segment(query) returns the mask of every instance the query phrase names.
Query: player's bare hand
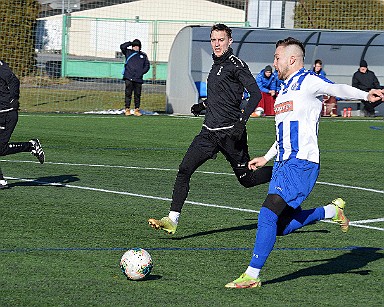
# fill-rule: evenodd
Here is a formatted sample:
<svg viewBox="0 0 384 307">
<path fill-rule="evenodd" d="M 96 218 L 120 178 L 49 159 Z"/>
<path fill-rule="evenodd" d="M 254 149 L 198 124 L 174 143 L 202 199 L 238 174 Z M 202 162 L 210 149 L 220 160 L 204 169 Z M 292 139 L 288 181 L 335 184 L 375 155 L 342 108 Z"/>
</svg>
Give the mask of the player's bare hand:
<svg viewBox="0 0 384 307">
<path fill-rule="evenodd" d="M 371 89 L 369 92 L 368 96 L 368 100 L 371 102 L 373 102 L 380 101 L 380 100 L 384 101 L 384 89 Z"/>
<path fill-rule="evenodd" d="M 251 170 L 255 170 L 259 168 L 264 166 L 268 161 L 263 157 L 257 157 L 248 162 L 248 168 Z"/>
</svg>

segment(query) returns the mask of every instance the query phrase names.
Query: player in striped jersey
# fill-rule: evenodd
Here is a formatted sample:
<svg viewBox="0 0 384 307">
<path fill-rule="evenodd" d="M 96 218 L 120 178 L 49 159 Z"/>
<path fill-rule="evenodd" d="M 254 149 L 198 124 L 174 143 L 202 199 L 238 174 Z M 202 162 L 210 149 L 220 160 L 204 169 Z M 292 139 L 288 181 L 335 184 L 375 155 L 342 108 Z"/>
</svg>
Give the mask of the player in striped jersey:
<svg viewBox="0 0 384 307">
<path fill-rule="evenodd" d="M 261 286 L 259 274 L 273 248 L 277 235 L 286 235 L 304 226 L 323 219 L 332 219 L 339 224 L 343 232 L 348 232 L 349 222 L 344 213 L 345 202 L 341 198 L 337 198 L 328 205 L 307 210 L 301 210 L 301 203 L 308 197 L 316 182 L 319 172 L 318 126 L 322 105 L 320 100 L 315 97 L 324 94 L 349 99 L 363 99 L 373 102 L 383 100 L 384 90 L 375 89 L 365 92 L 344 84 L 335 84 L 323 77 L 318 76 L 304 69 L 305 48 L 301 42 L 291 37 L 277 42 L 274 58 L 274 66 L 278 72 L 278 78 L 284 80 L 275 103 L 276 140 L 265 156 L 255 158 L 249 162 L 250 169 L 256 169 L 263 166 L 271 159 L 276 156 L 268 193 L 260 211 L 256 238 L 252 258 L 246 271 L 237 279 L 225 285 L 230 288 L 249 288 Z"/>
</svg>

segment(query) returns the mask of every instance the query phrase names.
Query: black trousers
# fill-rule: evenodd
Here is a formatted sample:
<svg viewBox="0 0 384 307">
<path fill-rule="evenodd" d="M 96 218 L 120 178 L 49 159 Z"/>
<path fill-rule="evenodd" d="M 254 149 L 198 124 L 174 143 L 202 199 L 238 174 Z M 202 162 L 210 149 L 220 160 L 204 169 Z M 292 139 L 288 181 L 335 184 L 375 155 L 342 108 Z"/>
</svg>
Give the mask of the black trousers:
<svg viewBox="0 0 384 307">
<path fill-rule="evenodd" d="M 130 108 L 132 96 L 132 92 L 134 95 L 134 105 L 136 109 L 140 108 L 141 101 L 142 83 L 135 82 L 130 80 L 125 80 L 125 108 Z"/>
<path fill-rule="evenodd" d="M 226 132 L 220 131 L 210 131 L 203 127 L 200 133 L 195 137 L 187 151 L 179 167 L 174 186 L 170 210 L 180 212 L 188 195 L 190 187 L 189 185 L 192 174 L 203 164 L 208 160 L 216 157 L 217 153 L 221 152 L 230 164 L 240 184 L 247 188 L 269 182 L 272 175 L 272 166 L 267 166 L 254 171 L 248 170 L 248 164 L 250 157 L 248 152 L 247 137 L 245 130 L 240 141 L 233 141 Z"/>
<path fill-rule="evenodd" d="M 366 111 L 367 115 L 374 115 L 375 113 L 375 108 L 383 102 L 381 101 L 374 102 L 372 103 L 368 101 L 362 100 L 361 101 L 364 106 L 364 110 Z"/>
<path fill-rule="evenodd" d="M 10 112 L 0 113 L 0 156 L 4 156 L 21 152 L 29 152 L 32 150 L 32 146 L 30 142 L 15 142 L 9 143 L 9 141 L 18 121 L 18 111 L 8 111 Z"/>
</svg>

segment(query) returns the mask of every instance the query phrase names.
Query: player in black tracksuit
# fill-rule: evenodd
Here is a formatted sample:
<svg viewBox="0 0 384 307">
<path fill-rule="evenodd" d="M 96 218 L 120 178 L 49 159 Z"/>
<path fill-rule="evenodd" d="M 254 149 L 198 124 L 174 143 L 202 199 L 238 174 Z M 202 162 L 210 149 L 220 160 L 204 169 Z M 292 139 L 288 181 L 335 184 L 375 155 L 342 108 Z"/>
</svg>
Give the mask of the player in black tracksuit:
<svg viewBox="0 0 384 307">
<path fill-rule="evenodd" d="M 190 178 L 197 168 L 210 159 L 214 158 L 218 152 L 222 153 L 230 164 L 240 184 L 247 188 L 269 182 L 271 178 L 272 167 L 268 166 L 251 172 L 248 168 L 249 157 L 245 124 L 261 98 L 261 93 L 246 63 L 234 55 L 232 50 L 229 46 L 232 42 L 231 31 L 227 26 L 219 24 L 212 27 L 211 34 L 211 44 L 214 51 L 213 58 L 214 62 L 207 79 L 207 101 L 192 106 L 191 112 L 198 115 L 206 108 L 205 118 L 201 132 L 195 137 L 180 164 L 174 187 L 169 216 L 159 220 L 149 219 L 149 223 L 153 228 L 162 229 L 170 234 L 175 232 L 181 210 L 188 194 Z M 250 98 L 244 110 L 239 107 L 245 87 L 250 94 Z M 223 54 L 220 46 L 226 38 L 222 36 L 226 36 L 229 41 L 228 46 L 224 46 Z M 217 40 L 217 48 L 215 44 L 213 40 Z M 219 57 L 215 52 L 216 47 Z"/>
<path fill-rule="evenodd" d="M 40 163 L 44 163 L 45 156 L 39 141 L 38 139 L 33 139 L 28 142 L 14 142 L 10 143 L 9 141 L 18 121 L 19 98 L 20 90 L 20 81 L 12 71 L 6 62 L 0 61 L 0 156 L 4 156 L 21 152 L 30 152 L 37 157 Z M 0 167 L 0 189 L 8 188 L 7 182 L 4 178 Z"/>
</svg>

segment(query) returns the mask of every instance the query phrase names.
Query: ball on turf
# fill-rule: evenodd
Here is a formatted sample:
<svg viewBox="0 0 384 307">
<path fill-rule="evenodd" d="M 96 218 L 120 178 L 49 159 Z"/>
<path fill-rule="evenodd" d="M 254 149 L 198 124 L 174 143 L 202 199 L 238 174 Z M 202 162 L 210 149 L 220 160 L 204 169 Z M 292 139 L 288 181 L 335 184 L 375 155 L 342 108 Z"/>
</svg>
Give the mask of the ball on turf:
<svg viewBox="0 0 384 307">
<path fill-rule="evenodd" d="M 124 253 L 120 261 L 120 267 L 123 273 L 128 279 L 135 280 L 141 280 L 147 277 L 151 273 L 153 266 L 153 262 L 151 257 L 149 253 L 145 250 L 141 248 L 132 248 Z"/>
</svg>

